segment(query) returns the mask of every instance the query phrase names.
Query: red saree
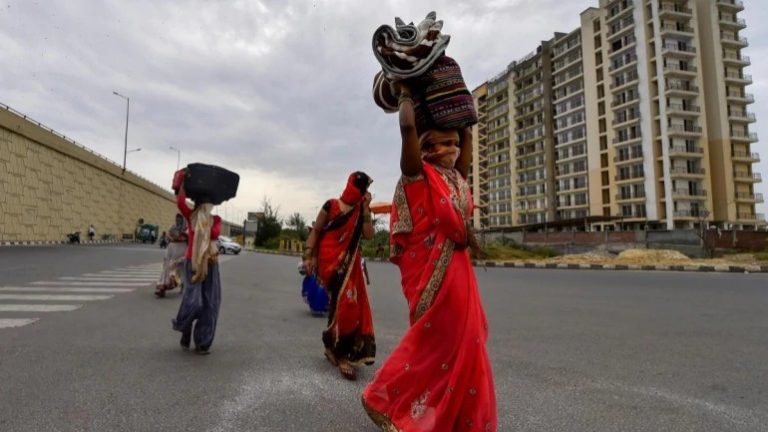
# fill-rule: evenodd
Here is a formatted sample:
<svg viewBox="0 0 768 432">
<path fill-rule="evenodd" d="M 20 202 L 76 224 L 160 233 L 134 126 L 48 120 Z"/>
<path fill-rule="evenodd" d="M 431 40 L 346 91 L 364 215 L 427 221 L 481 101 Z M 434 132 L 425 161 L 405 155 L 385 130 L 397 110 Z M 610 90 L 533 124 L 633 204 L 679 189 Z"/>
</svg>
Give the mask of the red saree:
<svg viewBox="0 0 768 432">
<path fill-rule="evenodd" d="M 400 267 L 403 291 L 409 305 L 411 327 L 363 393 L 363 404 L 373 421 L 386 432 L 416 432 L 497 431 L 495 394 L 491 367 L 486 350 L 487 326 L 474 273 L 466 247 L 467 239 L 466 224 L 472 208 L 469 186 L 456 170 L 443 170 L 424 163 L 423 175 L 413 178 L 401 178 L 396 190 L 391 221 L 392 261 Z"/>
<path fill-rule="evenodd" d="M 362 236 L 363 217 L 360 204 L 346 214 L 342 214 L 338 200 L 329 200 L 325 206 L 329 221 L 322 229 L 318 251 L 318 277 L 321 284 L 328 292 L 330 301 L 328 325 L 322 336 L 325 347 L 331 351 L 338 360 L 345 359 L 353 365 L 372 364 L 375 356 L 375 342 L 372 317 L 361 265 L 360 240 Z"/>
</svg>

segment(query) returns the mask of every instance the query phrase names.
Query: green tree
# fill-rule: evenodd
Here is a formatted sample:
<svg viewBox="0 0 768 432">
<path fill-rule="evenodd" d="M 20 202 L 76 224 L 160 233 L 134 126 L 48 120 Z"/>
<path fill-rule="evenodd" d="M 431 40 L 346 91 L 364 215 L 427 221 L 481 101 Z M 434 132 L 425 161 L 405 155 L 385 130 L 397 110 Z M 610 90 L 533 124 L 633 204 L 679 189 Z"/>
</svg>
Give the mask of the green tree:
<svg viewBox="0 0 768 432">
<path fill-rule="evenodd" d="M 257 232 L 255 238 L 255 246 L 264 246 L 270 243 L 270 240 L 277 239 L 280 235 L 282 228 L 282 221 L 278 214 L 279 208 L 273 206 L 267 197 L 265 197 L 262 204 L 263 219 L 259 220 Z"/>
<path fill-rule="evenodd" d="M 286 223 L 286 225 L 297 233 L 300 240 L 303 241 L 307 240 L 308 232 L 306 222 L 302 215 L 297 212 L 291 215 Z"/>
</svg>

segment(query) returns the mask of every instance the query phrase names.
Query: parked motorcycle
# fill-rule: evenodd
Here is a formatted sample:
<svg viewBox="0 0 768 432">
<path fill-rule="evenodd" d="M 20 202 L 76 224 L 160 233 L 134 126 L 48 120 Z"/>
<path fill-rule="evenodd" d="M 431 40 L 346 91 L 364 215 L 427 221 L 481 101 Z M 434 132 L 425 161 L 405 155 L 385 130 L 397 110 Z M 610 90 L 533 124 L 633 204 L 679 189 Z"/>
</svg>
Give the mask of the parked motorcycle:
<svg viewBox="0 0 768 432">
<path fill-rule="evenodd" d="M 69 244 L 79 244 L 80 242 L 80 231 L 75 231 L 75 232 L 67 234 L 67 240 Z"/>
</svg>

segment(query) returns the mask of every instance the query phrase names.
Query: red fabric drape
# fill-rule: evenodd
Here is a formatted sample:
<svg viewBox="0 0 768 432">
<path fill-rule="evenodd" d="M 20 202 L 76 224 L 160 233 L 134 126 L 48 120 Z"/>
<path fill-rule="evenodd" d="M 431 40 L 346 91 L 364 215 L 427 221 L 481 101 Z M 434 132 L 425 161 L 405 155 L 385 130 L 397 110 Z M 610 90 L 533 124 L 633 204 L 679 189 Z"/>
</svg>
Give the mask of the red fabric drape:
<svg viewBox="0 0 768 432">
<path fill-rule="evenodd" d="M 323 334 L 323 340 L 326 347 L 332 351 L 338 359 L 344 358 L 354 364 L 372 364 L 375 354 L 375 346 L 373 322 L 362 268 L 359 244 L 361 235 L 361 206 L 356 206 L 350 213 L 346 221 L 341 226 L 333 228 L 323 227 L 318 250 L 318 275 L 321 285 L 327 289 L 331 301 L 328 326 Z M 329 220 L 333 220 L 342 215 L 338 200 L 331 200 L 328 215 Z"/>
<path fill-rule="evenodd" d="M 414 179 L 403 178 L 398 185 L 392 210 L 391 227 L 393 260 L 401 270 L 403 292 L 409 304 L 411 325 L 401 341 L 364 391 L 363 402 L 370 416 L 384 431 L 414 432 L 497 431 L 495 394 L 492 371 L 486 349 L 488 330 L 473 269 L 466 248 L 466 225 L 472 206 L 468 185 L 455 170 L 439 170 L 425 163 L 424 175 Z"/>
</svg>

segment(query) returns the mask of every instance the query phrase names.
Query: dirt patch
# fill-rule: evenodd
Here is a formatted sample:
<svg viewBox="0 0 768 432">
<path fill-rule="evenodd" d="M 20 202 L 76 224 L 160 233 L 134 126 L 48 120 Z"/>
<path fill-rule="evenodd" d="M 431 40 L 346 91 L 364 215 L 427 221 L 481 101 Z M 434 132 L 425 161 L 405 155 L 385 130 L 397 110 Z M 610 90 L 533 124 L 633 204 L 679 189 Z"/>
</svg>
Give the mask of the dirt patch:
<svg viewBox="0 0 768 432">
<path fill-rule="evenodd" d="M 579 254 L 565 255 L 543 260 L 545 263 L 568 264 L 581 264 L 588 265 L 592 264 L 617 265 L 643 265 L 676 266 L 698 265 L 713 266 L 732 266 L 759 265 L 753 254 L 737 254 L 715 259 L 692 259 L 677 251 L 671 250 L 641 249 L 630 249 L 615 255 L 602 251 L 597 251 Z"/>
<path fill-rule="evenodd" d="M 640 264 L 657 263 L 665 263 L 670 262 L 684 264 L 691 261 L 689 257 L 677 251 L 671 250 L 641 249 L 630 249 L 620 253 L 615 260 L 624 263 Z"/>
</svg>

